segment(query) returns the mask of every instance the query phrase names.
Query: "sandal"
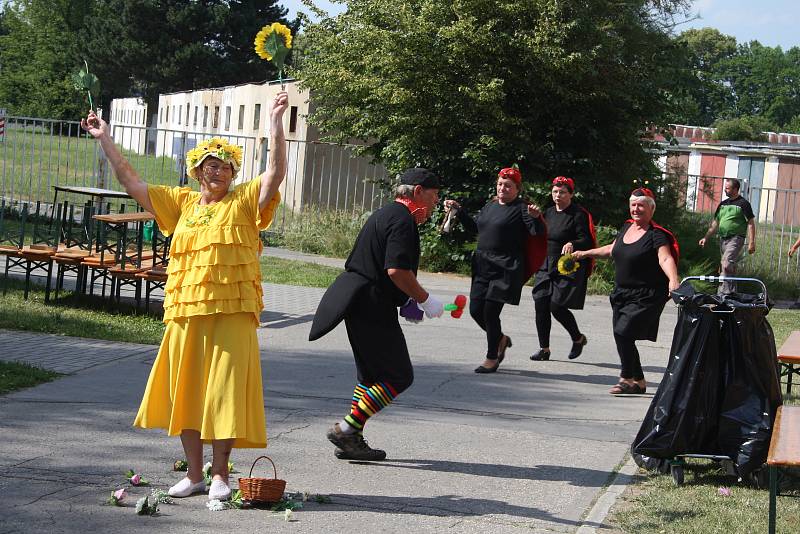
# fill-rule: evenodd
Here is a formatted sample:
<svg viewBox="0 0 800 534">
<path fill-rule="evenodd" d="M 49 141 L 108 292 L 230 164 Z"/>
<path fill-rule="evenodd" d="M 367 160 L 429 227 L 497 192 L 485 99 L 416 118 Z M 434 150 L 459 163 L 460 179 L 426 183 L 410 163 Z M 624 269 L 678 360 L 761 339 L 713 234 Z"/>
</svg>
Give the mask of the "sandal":
<svg viewBox="0 0 800 534">
<path fill-rule="evenodd" d="M 647 386 L 643 387 L 636 383 L 630 384 L 625 382 L 621 382 L 613 386 L 608 392 L 613 395 L 629 395 L 644 394 L 646 391 L 646 387 Z"/>
</svg>

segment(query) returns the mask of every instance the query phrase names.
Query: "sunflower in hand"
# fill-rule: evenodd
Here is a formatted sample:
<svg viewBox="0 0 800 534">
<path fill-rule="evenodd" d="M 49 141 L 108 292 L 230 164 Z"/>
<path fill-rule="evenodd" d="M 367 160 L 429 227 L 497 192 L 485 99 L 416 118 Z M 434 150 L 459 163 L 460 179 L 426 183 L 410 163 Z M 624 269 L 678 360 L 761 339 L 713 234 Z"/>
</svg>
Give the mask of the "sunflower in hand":
<svg viewBox="0 0 800 534">
<path fill-rule="evenodd" d="M 570 275 L 576 272 L 580 267 L 580 265 L 578 261 L 572 254 L 568 253 L 560 257 L 557 264 L 557 269 L 560 274 L 565 275 Z"/>
</svg>

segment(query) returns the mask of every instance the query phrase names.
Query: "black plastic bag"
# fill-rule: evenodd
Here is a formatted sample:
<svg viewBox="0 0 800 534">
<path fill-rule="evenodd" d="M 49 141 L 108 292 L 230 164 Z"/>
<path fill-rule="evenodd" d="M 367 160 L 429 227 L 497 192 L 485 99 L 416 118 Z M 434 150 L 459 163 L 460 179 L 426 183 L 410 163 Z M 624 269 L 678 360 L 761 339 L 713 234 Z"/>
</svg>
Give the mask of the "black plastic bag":
<svg viewBox="0 0 800 534">
<path fill-rule="evenodd" d="M 761 467 L 767 456 L 775 413 L 782 400 L 776 364 L 776 352 L 773 332 L 766 318 L 770 308 L 763 295 L 734 294 L 725 296 L 698 294 L 688 283 L 673 293 L 673 299 L 681 306 L 673 340 L 668 367 L 632 447 L 632 453 L 655 458 L 669 459 L 682 454 L 720 455 L 731 458 L 740 476 L 746 477 Z"/>
<path fill-rule="evenodd" d="M 719 349 L 720 317 L 706 306 L 711 302 L 709 296 L 695 293 L 691 286 L 687 284 L 673 293 L 673 299 L 681 304 L 670 353 L 667 369 L 632 446 L 632 453 L 654 458 L 668 459 L 680 454 L 703 451 L 712 455 L 715 448 L 718 416 L 721 399 Z"/>
<path fill-rule="evenodd" d="M 720 408 L 718 442 L 721 453 L 732 459 L 740 476 L 745 477 L 762 466 L 767 457 L 777 407 L 783 404 L 776 364 L 777 360 L 773 331 L 766 318 L 769 309 L 762 307 L 751 307 L 745 296 L 739 295 L 740 301 L 727 300 L 726 304 L 733 308 L 733 313 L 726 314 L 722 325 L 721 340 L 722 378 L 724 396 Z"/>
</svg>

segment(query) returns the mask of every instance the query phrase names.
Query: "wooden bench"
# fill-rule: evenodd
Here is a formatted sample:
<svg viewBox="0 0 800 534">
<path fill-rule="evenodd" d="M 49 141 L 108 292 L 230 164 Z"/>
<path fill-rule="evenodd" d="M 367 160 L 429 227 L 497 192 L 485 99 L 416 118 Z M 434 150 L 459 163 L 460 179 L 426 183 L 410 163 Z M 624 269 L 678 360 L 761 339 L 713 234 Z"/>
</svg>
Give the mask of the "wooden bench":
<svg viewBox="0 0 800 534">
<path fill-rule="evenodd" d="M 785 406 L 779 406 L 776 414 L 767 461 L 769 468 L 769 533 L 774 534 L 776 526 L 776 504 L 778 492 L 777 472 L 780 467 L 800 466 L 800 406 Z"/>
<path fill-rule="evenodd" d="M 800 331 L 794 330 L 787 339 L 781 346 L 778 352 L 779 375 L 780 379 L 786 378 L 786 394 L 790 394 L 794 375 L 800 376 Z"/>
</svg>

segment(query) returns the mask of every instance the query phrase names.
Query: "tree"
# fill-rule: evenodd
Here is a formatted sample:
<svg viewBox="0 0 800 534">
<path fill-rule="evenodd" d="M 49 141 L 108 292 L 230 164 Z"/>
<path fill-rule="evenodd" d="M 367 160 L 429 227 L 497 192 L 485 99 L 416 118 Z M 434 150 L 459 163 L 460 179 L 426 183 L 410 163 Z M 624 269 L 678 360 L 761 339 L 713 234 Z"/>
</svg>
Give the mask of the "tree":
<svg viewBox="0 0 800 534">
<path fill-rule="evenodd" d="M 765 132 L 773 131 L 777 130 L 776 125 L 764 117 L 760 116 L 744 116 L 731 119 L 722 119 L 715 122 L 714 126 L 716 129 L 713 135 L 713 139 L 717 140 L 732 141 L 747 141 L 766 142 L 768 139 Z"/>
<path fill-rule="evenodd" d="M 683 112 L 683 119 L 674 121 L 701 126 L 709 126 L 718 118 L 733 115 L 735 106 L 734 97 L 726 72 L 728 63 L 737 53 L 737 43 L 735 38 L 721 33 L 714 28 L 689 29 L 677 37 L 677 43 L 684 48 L 690 79 L 677 80 L 675 93 L 686 95 L 687 100 L 675 111 L 679 118 Z"/>
<path fill-rule="evenodd" d="M 85 0 L 19 0 L 5 6 L 3 18 L 3 30 L 0 35 L 0 107 L 7 107 L 12 114 L 63 119 L 74 118 L 84 111 L 88 105 L 83 102 L 83 96 L 74 88 L 71 77 L 81 64 L 80 59 L 77 31 L 84 23 L 92 3 Z"/>
<path fill-rule="evenodd" d="M 208 0 L 201 2 L 190 0 L 174 0 L 167 2 L 156 0 L 96 0 L 95 19 L 105 21 L 86 29 L 83 40 L 85 53 L 96 67 L 100 80 L 109 80 L 104 87 L 105 97 L 141 96 L 151 103 L 156 103 L 158 94 L 258 81 L 277 74 L 271 66 L 257 57 L 253 49 L 253 40 L 258 30 L 265 24 L 277 21 L 296 29 L 299 23 L 286 21 L 287 10 L 277 5 L 275 0 Z"/>
<path fill-rule="evenodd" d="M 296 76 L 312 91 L 314 107 L 309 120 L 336 141 L 356 139 L 367 144 L 363 150 L 395 172 L 412 165 L 429 166 L 440 173 L 451 190 L 480 194 L 471 196 L 485 199 L 500 167 L 518 163 L 527 182 L 537 182 L 561 174 L 574 176 L 587 196 L 598 201 L 603 192 L 628 190 L 632 179 L 652 170 L 651 157 L 642 150 L 641 135 L 646 124 L 661 121 L 668 106 L 669 71 L 662 67 L 672 63 L 678 51 L 665 28 L 666 19 L 686 5 L 681 1 L 666 1 L 462 0 L 418 0 L 399 2 L 376 0 L 347 0 L 347 11 L 335 18 L 323 17 L 305 27 L 305 54 Z M 601 213 L 610 203 L 596 203 L 592 208 Z"/>
</svg>

